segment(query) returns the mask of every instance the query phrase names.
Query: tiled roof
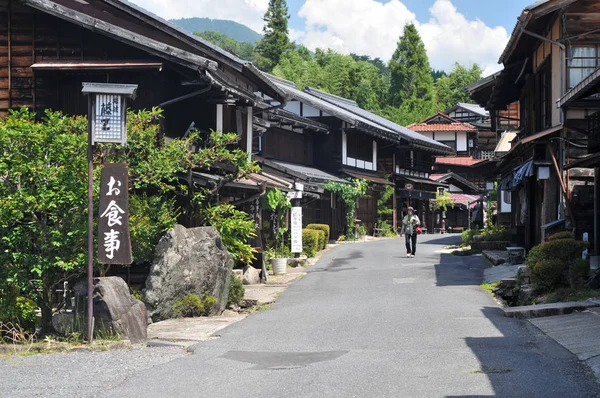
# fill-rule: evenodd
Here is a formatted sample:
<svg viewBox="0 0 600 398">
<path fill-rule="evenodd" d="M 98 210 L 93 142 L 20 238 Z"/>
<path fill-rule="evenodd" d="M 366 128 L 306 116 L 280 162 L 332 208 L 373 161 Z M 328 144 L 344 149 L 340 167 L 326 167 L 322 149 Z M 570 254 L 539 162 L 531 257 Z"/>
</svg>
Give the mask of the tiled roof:
<svg viewBox="0 0 600 398">
<path fill-rule="evenodd" d="M 452 183 L 460 188 L 464 191 L 468 193 L 474 193 L 479 191 L 478 187 L 470 181 L 463 177 L 453 172 L 442 174 L 434 174 L 429 176 L 433 180 L 450 184 Z"/>
<path fill-rule="evenodd" d="M 439 153 L 452 153 L 453 151 L 445 145 L 420 134 L 414 132 L 389 120 L 359 107 L 356 102 L 309 87 L 305 87 L 304 91 L 309 94 L 320 99 L 352 113 L 373 123 L 388 130 L 394 131 L 399 137 L 417 145 L 422 146 Z"/>
<path fill-rule="evenodd" d="M 456 193 L 450 193 L 450 196 L 453 201 L 457 204 L 463 205 L 467 207 L 470 201 L 471 203 L 470 207 L 475 207 L 476 203 L 476 201 L 480 199 L 480 196 L 462 194 Z"/>
<path fill-rule="evenodd" d="M 339 106 L 333 104 L 318 97 L 301 90 L 297 89 L 294 83 L 277 77 L 272 75 L 268 75 L 271 80 L 282 90 L 285 92 L 288 97 L 305 103 L 352 125 L 372 131 L 381 136 L 393 141 L 399 140 L 398 133 L 375 123 L 367 119 L 353 113 Z"/>
<path fill-rule="evenodd" d="M 458 122 L 453 123 L 447 123 L 449 124 L 442 123 L 428 124 L 422 123 L 409 125 L 408 128 L 416 132 L 446 131 L 465 131 L 469 132 L 476 131 L 476 128 L 469 124 Z"/>
<path fill-rule="evenodd" d="M 474 159 L 471 157 L 437 157 L 435 163 L 438 164 L 454 165 L 461 166 L 471 166 L 478 163 L 482 161 L 481 159 Z"/>
<path fill-rule="evenodd" d="M 328 181 L 343 182 L 347 182 L 340 178 L 318 169 L 312 167 L 284 162 L 278 161 L 274 161 L 274 163 L 302 174 L 308 177 L 309 179 L 314 180 L 327 182 Z"/>
</svg>

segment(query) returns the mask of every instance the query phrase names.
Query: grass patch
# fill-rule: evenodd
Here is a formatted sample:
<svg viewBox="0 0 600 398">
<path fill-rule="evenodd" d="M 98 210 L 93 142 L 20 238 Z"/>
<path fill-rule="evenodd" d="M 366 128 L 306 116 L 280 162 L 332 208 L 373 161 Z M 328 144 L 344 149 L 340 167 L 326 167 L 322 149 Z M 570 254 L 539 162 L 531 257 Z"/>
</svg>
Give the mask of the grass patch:
<svg viewBox="0 0 600 398">
<path fill-rule="evenodd" d="M 497 282 L 493 283 L 483 283 L 479 286 L 484 290 L 487 291 L 489 294 L 493 296 L 494 295 L 493 292 L 494 289 L 500 286 L 501 282 Z"/>
<path fill-rule="evenodd" d="M 584 301 L 591 298 L 600 298 L 600 290 L 590 289 L 579 289 L 563 288 L 547 294 L 543 297 L 542 303 L 546 304 L 553 303 L 573 301 Z"/>
<path fill-rule="evenodd" d="M 252 313 L 263 312 L 268 310 L 271 309 L 271 308 L 273 304 L 264 304 L 253 307 L 250 311 Z"/>
</svg>

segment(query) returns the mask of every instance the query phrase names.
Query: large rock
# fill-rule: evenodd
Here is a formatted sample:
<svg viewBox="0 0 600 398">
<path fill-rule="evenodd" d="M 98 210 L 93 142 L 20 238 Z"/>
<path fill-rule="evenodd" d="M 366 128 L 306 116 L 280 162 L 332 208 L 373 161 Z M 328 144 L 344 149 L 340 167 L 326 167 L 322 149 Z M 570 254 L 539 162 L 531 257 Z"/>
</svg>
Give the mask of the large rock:
<svg viewBox="0 0 600 398">
<path fill-rule="evenodd" d="M 187 229 L 180 225 L 176 225 L 173 229 L 163 236 L 156 248 L 155 259 L 146 283 L 146 288 L 143 294 L 143 300 L 147 306 L 149 315 L 153 321 L 158 321 L 176 317 L 173 308 L 175 301 L 184 297 L 188 294 L 194 294 L 202 298 L 205 293 L 218 299 L 211 309 L 210 314 L 220 314 L 225 308 L 228 300 L 230 276 L 233 266 L 233 259 L 223 244 L 220 235 L 214 227 L 204 227 Z"/>
<path fill-rule="evenodd" d="M 244 268 L 243 272 L 243 276 L 242 281 L 244 285 L 248 285 L 259 284 L 260 282 L 260 271 L 257 269 L 249 265 L 248 265 Z"/>
<path fill-rule="evenodd" d="M 121 338 L 125 338 L 134 343 L 144 342 L 147 338 L 147 315 L 144 303 L 133 298 L 125 281 L 119 277 L 102 277 L 94 279 L 93 305 L 94 309 L 94 330 L 96 334 L 118 334 Z M 81 281 L 74 286 L 76 305 L 75 329 L 81 330 L 86 328 L 87 298 L 87 281 Z"/>
</svg>

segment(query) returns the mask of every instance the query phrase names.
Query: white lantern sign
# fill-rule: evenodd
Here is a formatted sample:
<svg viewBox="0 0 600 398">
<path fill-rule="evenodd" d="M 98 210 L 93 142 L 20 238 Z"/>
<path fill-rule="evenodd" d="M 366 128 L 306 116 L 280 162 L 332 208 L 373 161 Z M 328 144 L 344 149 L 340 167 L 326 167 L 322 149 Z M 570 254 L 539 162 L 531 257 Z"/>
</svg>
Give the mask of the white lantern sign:
<svg viewBox="0 0 600 398">
<path fill-rule="evenodd" d="M 92 145 L 98 142 L 126 144 L 127 139 L 126 132 L 126 98 L 135 98 L 137 85 L 123 84 L 83 83 L 82 93 L 90 95 L 89 115 L 91 126 L 91 143 Z"/>
</svg>

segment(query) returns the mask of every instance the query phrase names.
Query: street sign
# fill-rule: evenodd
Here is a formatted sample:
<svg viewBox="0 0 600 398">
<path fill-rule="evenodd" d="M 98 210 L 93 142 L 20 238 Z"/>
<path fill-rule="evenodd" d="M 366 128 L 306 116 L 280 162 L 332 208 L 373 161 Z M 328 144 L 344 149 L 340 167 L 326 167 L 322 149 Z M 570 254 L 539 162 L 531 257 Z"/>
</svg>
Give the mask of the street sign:
<svg viewBox="0 0 600 398">
<path fill-rule="evenodd" d="M 126 164 L 105 164 L 102 170 L 101 177 L 100 199 L 98 229 L 98 261 L 102 264 L 130 264 L 133 262 L 129 230 L 128 203 L 128 172 Z"/>
<path fill-rule="evenodd" d="M 302 253 L 302 207 L 292 207 L 291 212 L 291 253 Z"/>
<path fill-rule="evenodd" d="M 300 191 L 291 191 L 287 193 L 288 199 L 292 200 L 293 199 L 302 199 L 302 192 Z"/>
</svg>

